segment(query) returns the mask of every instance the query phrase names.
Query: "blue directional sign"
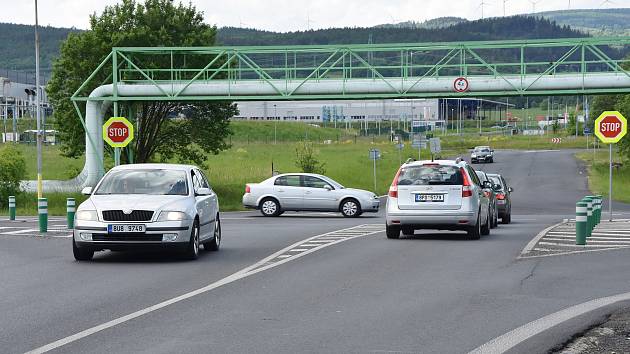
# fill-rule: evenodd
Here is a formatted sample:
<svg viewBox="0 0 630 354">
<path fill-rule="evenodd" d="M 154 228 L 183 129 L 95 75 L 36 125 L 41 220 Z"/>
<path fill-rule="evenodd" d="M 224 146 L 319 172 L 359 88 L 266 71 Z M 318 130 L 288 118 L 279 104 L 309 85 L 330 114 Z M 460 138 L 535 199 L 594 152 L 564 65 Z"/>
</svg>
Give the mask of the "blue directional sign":
<svg viewBox="0 0 630 354">
<path fill-rule="evenodd" d="M 381 153 L 379 149 L 370 149 L 369 152 L 369 156 L 370 160 L 379 160 L 381 157 Z"/>
</svg>

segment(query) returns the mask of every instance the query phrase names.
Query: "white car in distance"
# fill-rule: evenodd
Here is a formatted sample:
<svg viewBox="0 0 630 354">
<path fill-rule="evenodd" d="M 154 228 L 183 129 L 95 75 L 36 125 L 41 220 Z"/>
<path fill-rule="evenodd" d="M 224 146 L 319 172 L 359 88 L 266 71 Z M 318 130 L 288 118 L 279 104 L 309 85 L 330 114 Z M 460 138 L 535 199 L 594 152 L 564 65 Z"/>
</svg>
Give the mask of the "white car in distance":
<svg viewBox="0 0 630 354">
<path fill-rule="evenodd" d="M 161 248 L 173 248 L 179 251 L 188 259 L 197 259 L 201 243 L 206 251 L 218 251 L 221 240 L 221 229 L 218 198 L 211 188 L 203 172 L 195 166 L 166 164 L 132 164 L 112 168 L 100 181 L 94 189 L 87 187 L 82 192 L 91 196 L 77 208 L 73 233 L 73 251 L 75 259 L 80 261 L 91 260 L 95 251 Z"/>
<path fill-rule="evenodd" d="M 278 216 L 287 211 L 311 211 L 340 212 L 346 217 L 357 217 L 366 212 L 378 212 L 380 205 L 379 199 L 373 192 L 357 189 L 347 188 L 330 178 L 319 174 L 299 173 L 290 173 L 274 176 L 260 183 L 247 183 L 242 201 L 244 207 L 260 210 L 263 216 Z"/>
</svg>

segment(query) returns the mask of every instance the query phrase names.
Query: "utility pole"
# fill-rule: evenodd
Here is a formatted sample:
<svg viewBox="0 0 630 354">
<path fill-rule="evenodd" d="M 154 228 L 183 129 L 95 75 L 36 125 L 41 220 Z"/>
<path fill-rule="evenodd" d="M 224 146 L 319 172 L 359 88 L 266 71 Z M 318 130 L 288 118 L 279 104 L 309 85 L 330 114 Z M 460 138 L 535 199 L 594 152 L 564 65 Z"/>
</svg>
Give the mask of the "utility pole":
<svg viewBox="0 0 630 354">
<path fill-rule="evenodd" d="M 277 142 L 277 117 L 278 119 L 277 112 L 277 106 L 278 105 L 274 104 L 274 146 Z"/>
<path fill-rule="evenodd" d="M 40 104 L 41 99 L 40 86 L 39 56 L 39 45 L 38 22 L 38 9 L 37 0 L 35 0 L 35 44 L 36 66 L 36 109 L 37 131 L 37 190 L 38 198 L 42 198 L 43 193 L 42 188 L 42 134 L 41 127 Z"/>
</svg>

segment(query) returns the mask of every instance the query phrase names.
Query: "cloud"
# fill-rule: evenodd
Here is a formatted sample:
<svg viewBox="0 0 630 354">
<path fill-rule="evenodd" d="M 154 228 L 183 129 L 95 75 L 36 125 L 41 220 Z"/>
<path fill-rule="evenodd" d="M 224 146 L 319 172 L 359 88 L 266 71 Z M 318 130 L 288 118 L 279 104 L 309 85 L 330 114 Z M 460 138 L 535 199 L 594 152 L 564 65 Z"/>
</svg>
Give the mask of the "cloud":
<svg viewBox="0 0 630 354">
<path fill-rule="evenodd" d="M 192 2 L 200 10 L 204 11 L 207 22 L 219 26 L 243 26 L 278 31 L 289 31 L 335 27 L 373 26 L 378 24 L 407 21 L 422 21 L 438 17 L 453 16 L 477 19 L 481 17 L 481 0 L 321 0 L 316 1 L 296 0 L 197 0 Z M 39 23 L 44 26 L 89 28 L 89 14 L 101 12 L 105 6 L 115 4 L 118 0 L 39 0 Z M 12 10 L 0 12 L 0 22 L 25 23 L 34 24 L 34 0 L 0 0 L 0 8 Z M 528 0 L 507 0 L 506 5 L 506 15 L 528 13 L 532 11 L 532 3 Z M 503 0 L 484 0 L 484 17 L 503 16 Z M 536 11 L 567 9 L 569 0 L 539 0 L 536 5 Z M 571 0 L 571 8 L 601 8 L 602 0 Z M 630 7 L 630 0 L 615 0 L 609 7 Z"/>
</svg>

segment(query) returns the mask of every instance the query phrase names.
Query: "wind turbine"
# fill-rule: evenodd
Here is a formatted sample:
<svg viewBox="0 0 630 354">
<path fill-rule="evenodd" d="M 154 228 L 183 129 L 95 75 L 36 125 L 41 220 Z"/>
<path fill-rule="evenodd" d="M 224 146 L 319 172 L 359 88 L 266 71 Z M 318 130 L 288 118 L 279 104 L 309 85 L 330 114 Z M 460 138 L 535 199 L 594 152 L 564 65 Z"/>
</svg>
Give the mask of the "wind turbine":
<svg viewBox="0 0 630 354">
<path fill-rule="evenodd" d="M 602 7 L 608 4 L 615 4 L 615 2 L 611 0 L 604 0 L 600 5 L 600 7 Z"/>
<path fill-rule="evenodd" d="M 542 0 L 530 0 L 530 3 L 532 3 L 532 14 L 535 13 L 536 13 L 536 5 Z"/>
<path fill-rule="evenodd" d="M 503 0 L 503 17 L 507 16 L 506 15 L 506 3 L 510 0 Z"/>
<path fill-rule="evenodd" d="M 243 22 L 242 23 L 242 19 L 240 15 L 239 18 L 239 27 L 242 28 L 246 28 L 243 26 L 248 26 L 248 24 Z"/>
</svg>

